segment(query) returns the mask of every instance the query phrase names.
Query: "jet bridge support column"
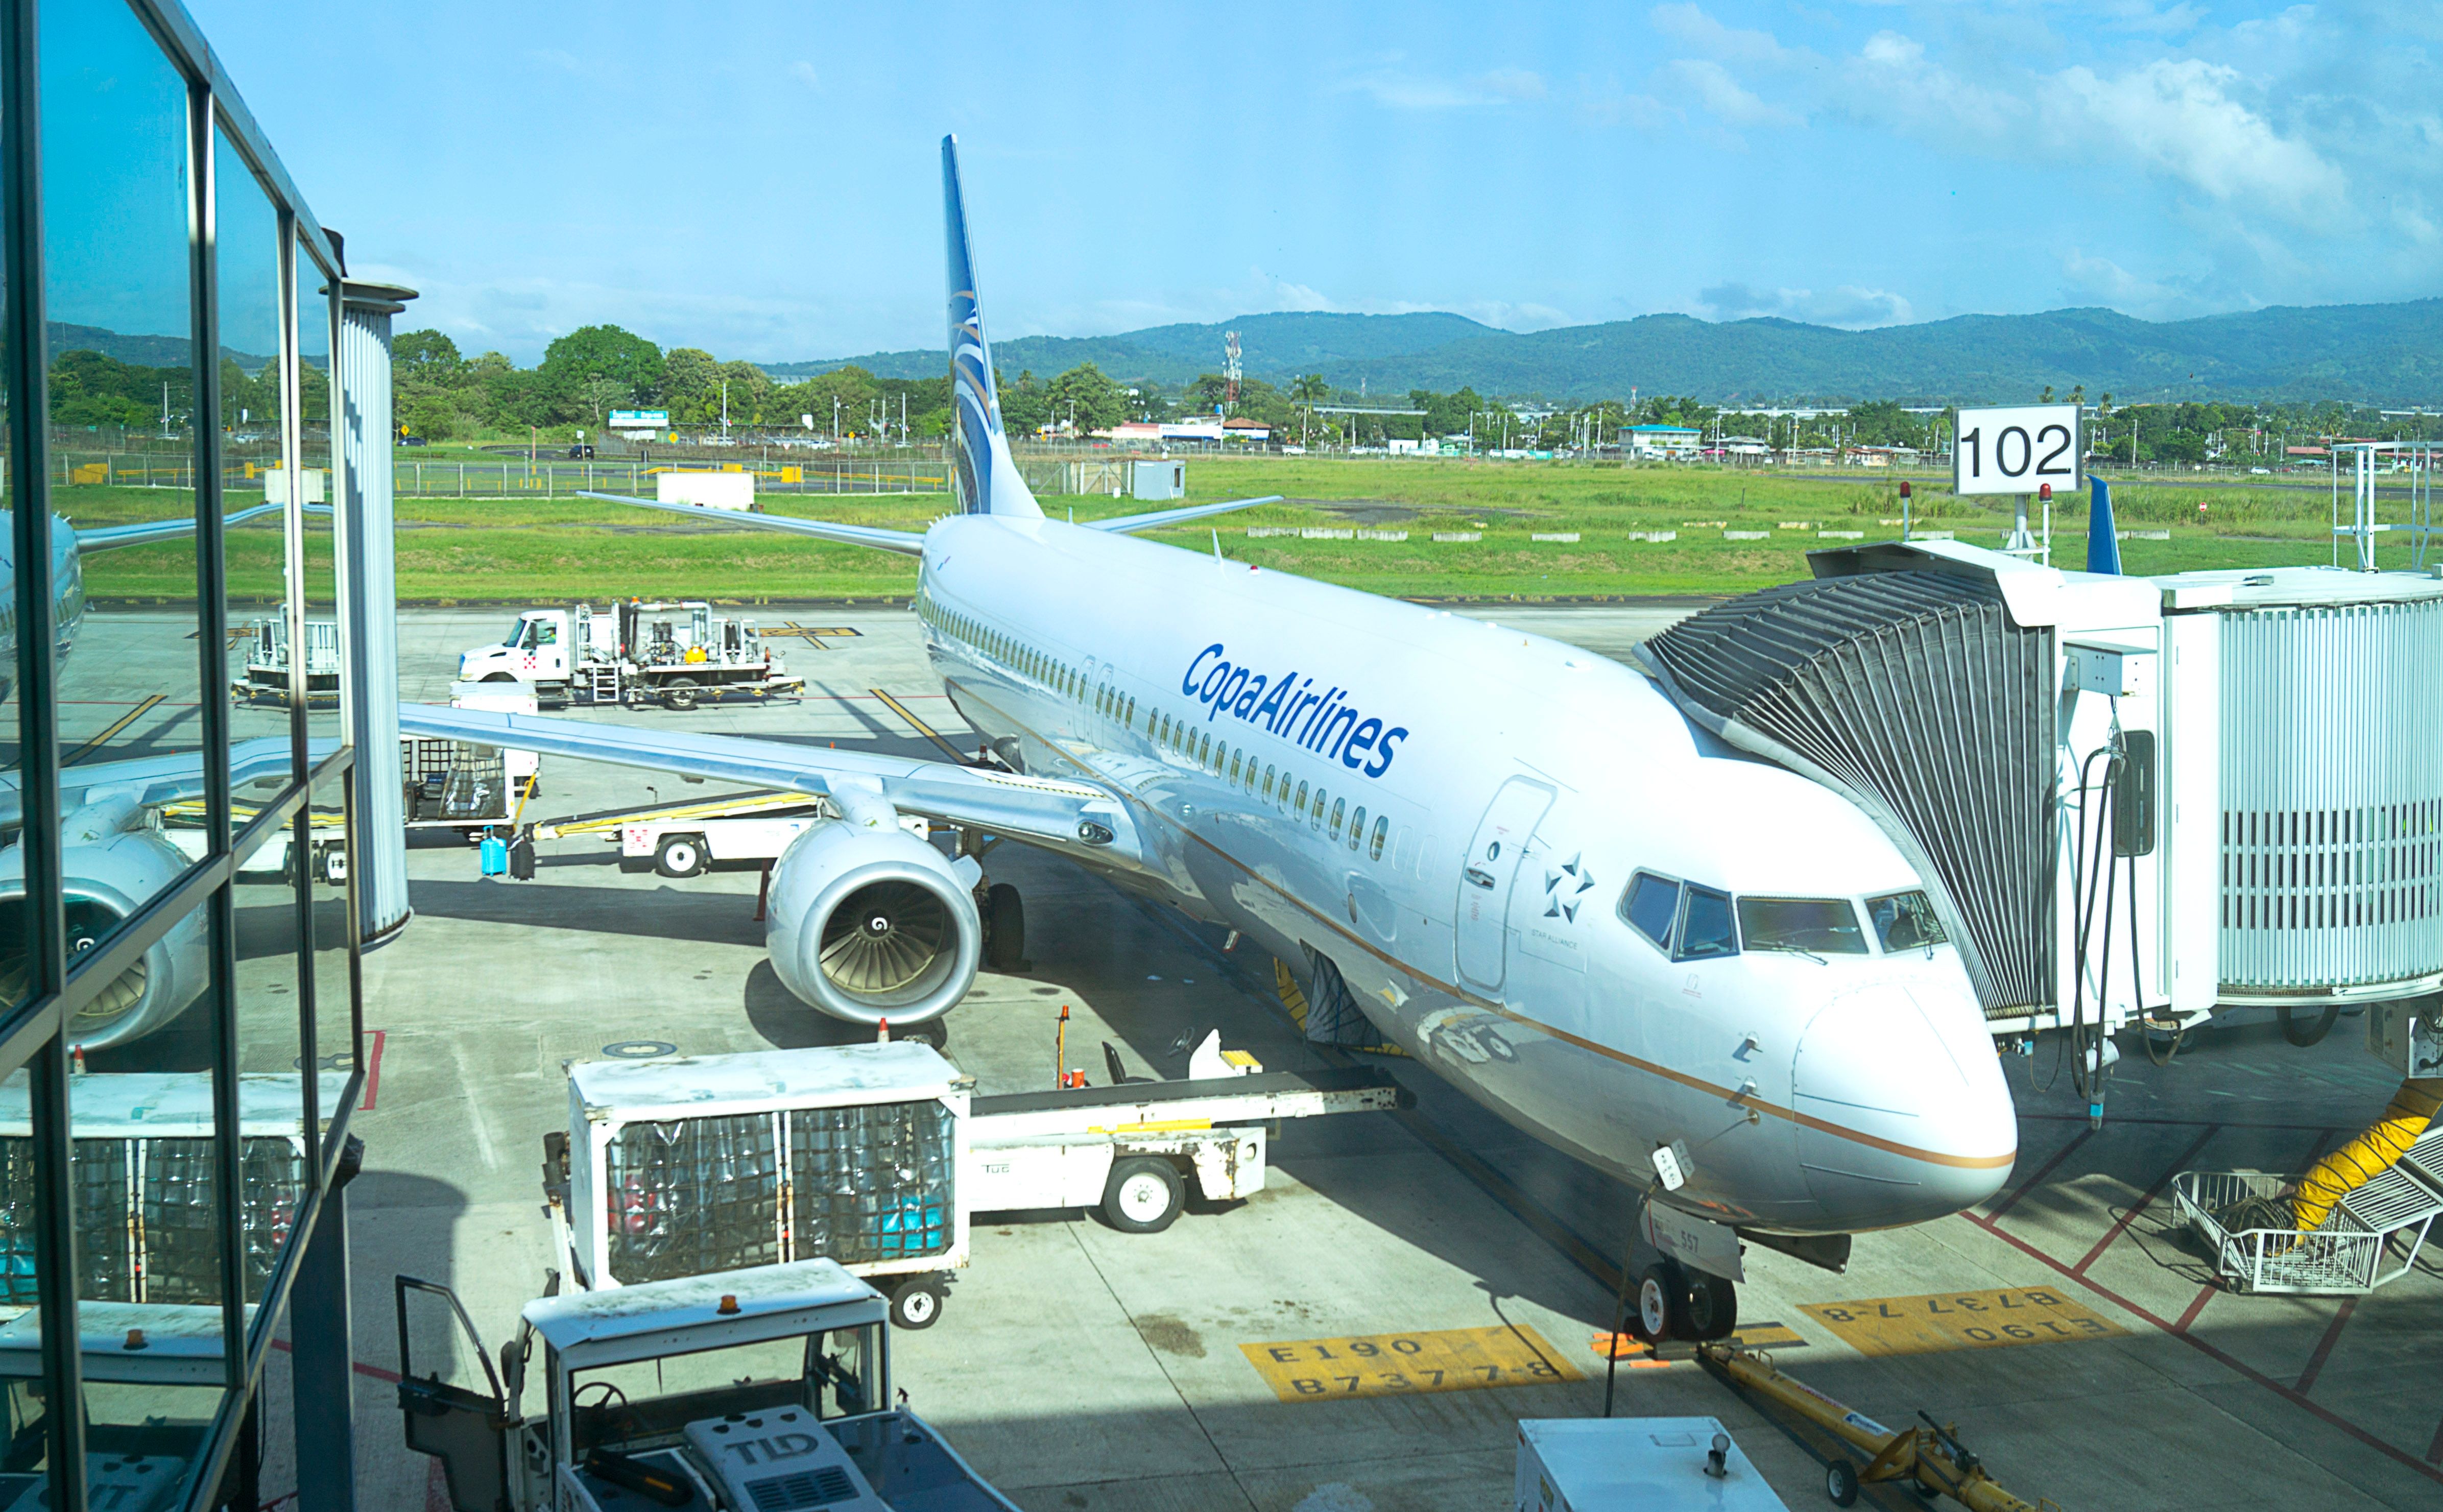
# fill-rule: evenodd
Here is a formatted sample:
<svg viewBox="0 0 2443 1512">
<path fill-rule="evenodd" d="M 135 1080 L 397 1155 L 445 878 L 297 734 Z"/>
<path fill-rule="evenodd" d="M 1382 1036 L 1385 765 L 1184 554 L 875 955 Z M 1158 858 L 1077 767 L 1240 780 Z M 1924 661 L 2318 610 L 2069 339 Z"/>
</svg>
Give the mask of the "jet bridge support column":
<svg viewBox="0 0 2443 1512">
<path fill-rule="evenodd" d="M 344 284 L 340 360 L 341 446 L 345 449 L 348 580 L 355 587 L 348 685 L 353 691 L 352 735 L 357 750 L 355 799 L 358 853 L 352 858 L 363 947 L 370 950 L 398 932 L 410 916 L 405 857 L 403 796 L 397 706 L 397 636 L 394 544 L 393 451 L 396 433 L 393 408 L 391 323 L 416 292 L 401 287 L 351 281 Z"/>
</svg>

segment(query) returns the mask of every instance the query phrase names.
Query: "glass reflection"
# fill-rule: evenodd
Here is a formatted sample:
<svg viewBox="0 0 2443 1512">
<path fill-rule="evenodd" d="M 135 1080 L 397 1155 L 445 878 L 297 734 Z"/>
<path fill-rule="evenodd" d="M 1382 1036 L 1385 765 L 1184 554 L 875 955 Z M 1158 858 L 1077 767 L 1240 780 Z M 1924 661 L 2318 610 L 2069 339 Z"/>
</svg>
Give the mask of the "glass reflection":
<svg viewBox="0 0 2443 1512">
<path fill-rule="evenodd" d="M 310 1027 L 312 1060 L 322 1070 L 325 1095 L 318 1105 L 321 1118 L 327 1124 L 336 1111 L 331 1101 L 339 1083 L 358 1067 L 361 1041 L 357 1004 L 354 933 L 356 915 L 353 888 L 352 805 L 347 776 L 344 772 L 318 785 L 312 812 L 310 913 L 312 928 L 313 1017 Z"/>
<path fill-rule="evenodd" d="M 246 1300 L 260 1300 L 303 1188 L 305 1152 L 303 1077 L 313 1069 L 311 1042 L 300 1032 L 303 1017 L 300 987 L 303 942 L 298 868 L 311 865 L 312 846 L 329 839 L 327 828 L 302 813 L 245 859 L 232 891 L 237 965 L 235 990 L 242 1110 L 245 1120 L 243 1208 Z"/>
<path fill-rule="evenodd" d="M 337 282 L 317 265 L 308 247 L 301 240 L 296 249 L 297 318 L 301 404 L 299 449 L 307 510 L 303 546 L 304 577 L 298 593 L 303 604 L 310 763 L 321 760 L 335 746 L 340 728 L 341 634 L 336 587 L 337 487 L 333 471 L 333 327 Z"/>
<path fill-rule="evenodd" d="M 54 583 L 61 659 L 58 718 L 67 931 L 71 956 L 97 947 L 191 863 L 175 831 L 201 801 L 202 657 L 198 655 L 188 248 L 190 212 L 184 83 L 124 5 L 96 3 L 47 10 L 42 37 L 45 257 L 51 326 L 49 502 L 54 513 Z M 205 986 L 202 971 L 180 969 L 180 942 L 126 969 L 66 1030 L 71 1042 L 98 1049 L 158 1030 L 184 1011 Z M 22 945 L 0 973 L 21 984 L 26 975 Z"/>
<path fill-rule="evenodd" d="M 282 516 L 286 486 L 281 416 L 282 232 L 274 205 L 241 155 L 217 129 L 214 140 L 223 510 L 230 522 L 223 550 L 228 631 L 224 685 L 230 702 L 233 824 L 240 830 L 294 778 L 287 690 L 286 552 Z"/>
</svg>

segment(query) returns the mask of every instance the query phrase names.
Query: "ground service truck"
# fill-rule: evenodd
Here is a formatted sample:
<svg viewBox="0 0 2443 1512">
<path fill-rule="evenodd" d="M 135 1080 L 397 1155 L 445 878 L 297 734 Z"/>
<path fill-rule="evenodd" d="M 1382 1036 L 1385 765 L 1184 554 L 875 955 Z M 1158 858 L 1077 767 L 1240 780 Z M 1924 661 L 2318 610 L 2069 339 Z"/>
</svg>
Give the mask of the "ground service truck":
<svg viewBox="0 0 2443 1512">
<path fill-rule="evenodd" d="M 801 690 L 805 678 L 788 674 L 780 653 L 767 647 L 754 620 L 716 615 L 705 601 L 646 602 L 628 600 L 602 609 L 580 603 L 568 610 L 538 609 L 522 612 L 502 641 L 464 652 L 457 679 L 462 682 L 517 682 L 532 684 L 542 698 L 563 705 L 659 705 L 678 711 L 737 692 L 759 698 Z"/>
<path fill-rule="evenodd" d="M 503 1344 L 497 1368 L 449 1288 L 404 1275 L 395 1279 L 401 1376 L 397 1388 L 408 1448 L 439 1459 L 454 1512 L 651 1512 L 663 1507 L 722 1512 L 1019 1512 L 923 1420 L 893 1397 L 884 1298 L 833 1262 L 815 1260 L 749 1267 L 609 1291 L 559 1293 L 556 1279 L 523 1310 L 517 1339 Z M 539 1380 L 527 1378 L 540 1343 Z"/>
</svg>

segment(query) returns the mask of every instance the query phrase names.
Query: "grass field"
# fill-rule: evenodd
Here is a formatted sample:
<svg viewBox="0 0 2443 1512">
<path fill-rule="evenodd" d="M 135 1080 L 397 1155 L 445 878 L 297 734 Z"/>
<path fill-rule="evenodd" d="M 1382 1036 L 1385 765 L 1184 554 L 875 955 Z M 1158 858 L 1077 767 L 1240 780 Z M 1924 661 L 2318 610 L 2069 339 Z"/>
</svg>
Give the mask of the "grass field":
<svg viewBox="0 0 2443 1512">
<path fill-rule="evenodd" d="M 1688 468 L 1358 459 L 1191 459 L 1191 501 L 1278 493 L 1284 500 L 1150 536 L 1188 550 L 1210 551 L 1216 530 L 1225 556 L 1385 594 L 1417 598 L 1550 599 L 1730 595 L 1808 576 L 1807 551 L 1830 544 L 1818 530 L 1861 530 L 1867 541 L 1900 536 L 1895 484 Z M 752 600 L 905 596 L 915 584 L 913 560 L 758 530 L 691 522 L 597 502 L 398 500 L 396 547 L 399 597 L 403 602 L 529 602 L 631 595 Z M 2170 530 L 2169 541 L 2123 541 L 2124 567 L 2134 573 L 2329 562 L 2329 498 L 2315 489 L 2127 485 L 2114 490 L 2122 527 Z M 88 592 L 104 599 L 192 597 L 193 555 L 182 547 L 144 547 L 97 554 L 86 563 Z M 946 496 L 774 496 L 764 501 L 773 512 L 918 531 L 948 507 Z M 184 512 L 191 496 L 174 489 L 56 486 L 53 504 L 80 526 L 101 526 Z M 1921 528 L 1950 529 L 1968 544 L 1998 546 L 2011 523 L 2008 510 L 1956 499 L 1940 485 L 1916 484 L 1912 513 Z M 232 598 L 273 602 L 281 594 L 277 533 L 252 526 L 229 534 L 228 562 Z M 2084 563 L 2084 494 L 2057 503 L 2053 560 L 2066 566 Z M 1248 526 L 1405 529 L 1405 542 L 1247 537 Z M 1087 519 L 1153 507 L 1098 496 L 1044 499 L 1048 512 Z M 1477 543 L 1433 544 L 1435 531 L 1481 531 Z M 1667 544 L 1630 540 L 1632 532 L 1678 531 Z M 1536 543 L 1531 535 L 1571 532 L 1577 543 Z M 1768 532 L 1763 540 L 1727 541 L 1724 531 Z M 2387 544 L 2385 560 L 2398 565 L 2406 548 Z"/>
</svg>

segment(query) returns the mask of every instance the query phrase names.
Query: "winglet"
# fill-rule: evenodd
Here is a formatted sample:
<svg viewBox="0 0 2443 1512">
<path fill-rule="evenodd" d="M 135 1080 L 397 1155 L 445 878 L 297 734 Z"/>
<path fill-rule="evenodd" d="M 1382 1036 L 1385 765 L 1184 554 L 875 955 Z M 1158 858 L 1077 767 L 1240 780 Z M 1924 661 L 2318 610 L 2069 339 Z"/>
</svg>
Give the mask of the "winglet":
<svg viewBox="0 0 2443 1512">
<path fill-rule="evenodd" d="M 2117 526 L 2107 483 L 2102 477 L 2089 476 L 2091 499 L 2086 564 L 2088 573 L 2118 576 L 2122 572 L 2118 544 Z"/>
<path fill-rule="evenodd" d="M 973 270 L 954 136 L 946 136 L 942 143 L 947 267 L 947 303 L 950 378 L 955 415 L 953 474 L 960 506 L 964 513 L 1041 518 L 1041 511 L 1010 455 L 998 403 L 996 382 Z"/>
</svg>

